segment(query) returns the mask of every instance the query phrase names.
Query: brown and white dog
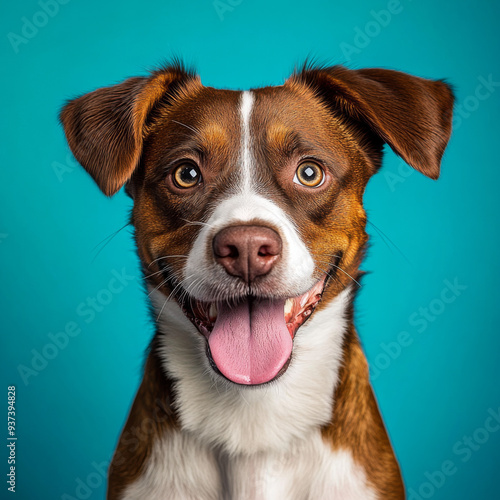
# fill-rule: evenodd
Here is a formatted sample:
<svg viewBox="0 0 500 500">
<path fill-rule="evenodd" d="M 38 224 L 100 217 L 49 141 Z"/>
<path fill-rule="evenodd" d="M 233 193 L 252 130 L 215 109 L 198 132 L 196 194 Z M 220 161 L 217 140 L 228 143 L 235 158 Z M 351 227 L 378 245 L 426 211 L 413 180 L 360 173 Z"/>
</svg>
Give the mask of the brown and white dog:
<svg viewBox="0 0 500 500">
<path fill-rule="evenodd" d="M 143 379 L 109 469 L 108 500 L 225 499 L 376 499 L 393 500 L 405 498 L 401 475 L 370 386 L 368 368 L 353 323 L 353 302 L 367 238 L 362 198 L 367 181 L 380 167 L 384 142 L 413 167 L 433 179 L 439 176 L 440 162 L 451 132 L 453 97 L 448 85 L 385 69 L 350 70 L 343 67 L 305 67 L 280 86 L 244 91 L 220 90 L 203 86 L 196 75 L 176 64 L 69 101 L 60 115 L 72 152 L 106 195 L 114 195 L 124 184 L 134 201 L 132 221 L 157 325 L 146 362 Z"/>
</svg>

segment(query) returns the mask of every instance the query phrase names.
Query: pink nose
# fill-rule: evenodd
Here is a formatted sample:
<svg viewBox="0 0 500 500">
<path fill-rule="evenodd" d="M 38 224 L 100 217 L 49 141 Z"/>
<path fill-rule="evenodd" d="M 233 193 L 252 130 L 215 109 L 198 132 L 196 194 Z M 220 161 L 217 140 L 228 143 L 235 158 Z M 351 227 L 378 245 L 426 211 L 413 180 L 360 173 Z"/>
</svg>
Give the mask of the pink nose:
<svg viewBox="0 0 500 500">
<path fill-rule="evenodd" d="M 250 283 L 257 277 L 269 273 L 281 256 L 282 244 L 280 236 L 272 229 L 264 226 L 248 225 L 231 226 L 221 230 L 213 239 L 213 251 L 216 261 L 222 265 L 230 275 L 242 278 L 245 282 Z"/>
</svg>

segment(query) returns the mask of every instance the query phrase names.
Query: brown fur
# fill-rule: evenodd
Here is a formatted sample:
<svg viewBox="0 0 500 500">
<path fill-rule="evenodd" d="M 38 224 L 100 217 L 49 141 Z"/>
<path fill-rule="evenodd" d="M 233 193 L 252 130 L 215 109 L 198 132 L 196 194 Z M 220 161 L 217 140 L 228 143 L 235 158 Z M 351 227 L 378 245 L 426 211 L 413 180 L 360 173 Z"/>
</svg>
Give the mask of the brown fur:
<svg viewBox="0 0 500 500">
<path fill-rule="evenodd" d="M 171 382 L 165 375 L 153 343 L 145 365 L 144 377 L 136 396 L 118 443 L 109 471 L 108 492 L 107 496 L 108 500 L 116 500 L 126 487 L 139 477 L 142 472 L 156 440 L 167 432 L 177 427 L 176 415 L 172 408 L 174 395 L 171 386 Z"/>
<path fill-rule="evenodd" d="M 323 438 L 335 449 L 347 449 L 351 451 L 356 462 L 362 465 L 372 486 L 379 494 L 381 499 L 388 500 L 400 500 L 404 498 L 404 488 L 399 468 L 377 406 L 369 380 L 368 366 L 360 345 L 358 337 L 352 324 L 345 337 L 343 350 L 344 360 L 339 377 L 340 381 L 334 396 L 335 404 L 331 423 L 322 430 Z"/>
<path fill-rule="evenodd" d="M 318 310 L 360 275 L 359 268 L 367 240 L 363 195 L 367 182 L 381 165 L 383 143 L 387 144 L 410 165 L 431 178 L 438 178 L 441 158 L 451 132 L 452 94 L 446 83 L 421 79 L 390 70 L 372 69 L 353 71 L 338 66 L 330 68 L 305 68 L 281 86 L 256 89 L 252 125 L 260 189 L 293 218 L 316 263 L 317 278 L 330 269 L 331 277 Z M 101 89 L 70 102 L 60 114 L 72 152 L 106 194 L 114 194 L 125 182 L 134 202 L 132 221 L 135 227 L 137 247 L 149 283 L 169 295 L 173 284 L 165 279 L 159 257 L 187 254 L 201 227 L 193 222 L 203 221 L 220 194 L 229 193 L 239 180 L 235 170 L 241 134 L 238 111 L 240 93 L 203 87 L 196 76 L 175 65 L 154 73 L 148 78 L 134 78 L 113 87 Z M 323 438 L 333 449 L 347 448 L 365 470 L 369 481 L 383 499 L 399 500 L 405 497 L 399 469 L 370 386 L 368 368 L 351 320 L 343 345 L 343 365 L 334 398 L 332 421 L 322 429 Z M 116 500 L 125 487 L 139 477 L 156 439 L 178 425 L 172 403 L 175 394 L 156 353 L 155 339 L 146 364 L 144 379 L 133 405 L 110 469 L 108 500 Z M 311 191 L 291 183 L 297 164 L 305 157 L 312 158 L 323 166 L 327 177 L 325 184 Z M 188 191 L 177 188 L 169 176 L 173 168 L 186 160 L 198 165 L 203 173 L 203 184 Z M 180 276 L 185 262 L 182 257 L 169 259 L 168 270 L 174 276 Z"/>
</svg>

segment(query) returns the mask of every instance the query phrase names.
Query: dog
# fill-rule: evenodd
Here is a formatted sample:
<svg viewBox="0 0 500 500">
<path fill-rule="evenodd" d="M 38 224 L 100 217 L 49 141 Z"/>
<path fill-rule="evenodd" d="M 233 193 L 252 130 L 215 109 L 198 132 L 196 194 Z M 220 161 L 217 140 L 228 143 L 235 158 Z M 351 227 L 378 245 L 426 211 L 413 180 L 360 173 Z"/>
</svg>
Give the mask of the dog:
<svg viewBox="0 0 500 500">
<path fill-rule="evenodd" d="M 72 153 L 106 195 L 111 196 L 123 186 L 134 202 L 131 218 L 157 329 L 149 348 L 142 381 L 109 469 L 107 500 L 324 499 L 400 500 L 405 497 L 402 476 L 370 386 L 368 366 L 353 323 L 353 303 L 362 273 L 359 268 L 367 242 L 363 192 L 370 177 L 380 169 L 384 143 L 412 167 L 434 180 L 439 175 L 442 156 L 451 134 L 453 94 L 448 84 L 386 69 L 352 69 L 306 64 L 281 85 L 244 91 L 222 90 L 204 86 L 195 72 L 176 61 L 149 74 L 86 94 L 64 104 L 60 117 Z"/>
</svg>

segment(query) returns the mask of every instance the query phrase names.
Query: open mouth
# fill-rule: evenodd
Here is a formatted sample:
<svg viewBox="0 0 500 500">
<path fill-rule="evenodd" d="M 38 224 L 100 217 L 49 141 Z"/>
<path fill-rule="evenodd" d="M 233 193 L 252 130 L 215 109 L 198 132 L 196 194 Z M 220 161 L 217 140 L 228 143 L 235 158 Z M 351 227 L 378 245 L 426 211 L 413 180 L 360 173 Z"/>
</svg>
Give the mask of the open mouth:
<svg viewBox="0 0 500 500">
<path fill-rule="evenodd" d="M 213 369 L 232 382 L 245 385 L 258 385 L 272 381 L 286 371 L 292 355 L 293 341 L 298 329 L 312 314 L 321 299 L 327 280 L 326 275 L 310 289 L 302 295 L 286 299 L 275 298 L 271 299 L 248 296 L 230 304 L 226 301 L 214 302 L 205 302 L 199 301 L 182 293 L 177 296 L 177 300 L 185 314 L 207 340 L 207 355 Z"/>
</svg>

